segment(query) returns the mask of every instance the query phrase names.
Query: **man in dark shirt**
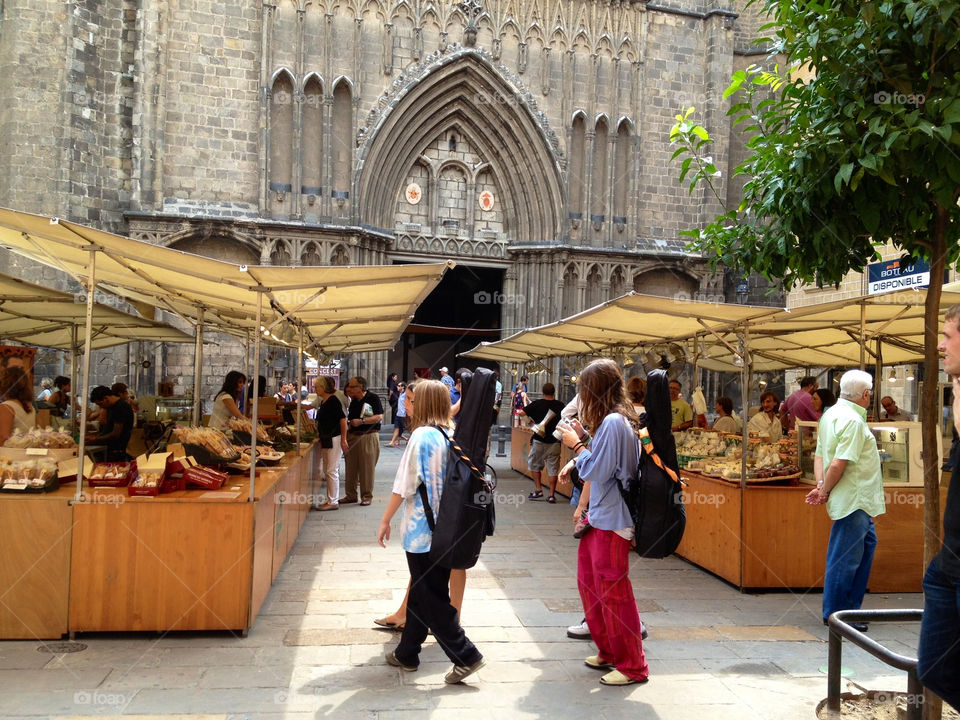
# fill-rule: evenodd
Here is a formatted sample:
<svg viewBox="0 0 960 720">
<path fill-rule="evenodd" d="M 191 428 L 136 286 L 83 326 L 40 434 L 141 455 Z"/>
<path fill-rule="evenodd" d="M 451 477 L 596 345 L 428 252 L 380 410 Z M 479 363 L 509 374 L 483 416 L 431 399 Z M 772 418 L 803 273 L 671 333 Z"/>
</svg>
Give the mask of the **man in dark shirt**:
<svg viewBox="0 0 960 720">
<path fill-rule="evenodd" d="M 960 445 L 954 445 L 952 456 L 952 471 L 943 520 L 943 546 L 928 566 L 923 582 L 925 601 L 918 652 L 918 674 L 921 682 L 955 709 L 960 711 L 960 591 L 960 487 Z M 946 313 L 939 350 L 944 353 L 944 371 L 953 379 L 953 420 L 960 431 L 960 303 L 949 308 Z"/>
<path fill-rule="evenodd" d="M 88 435 L 85 442 L 96 444 L 105 445 L 105 460 L 109 462 L 122 462 L 130 459 L 126 451 L 134 423 L 134 414 L 129 405 L 112 390 L 105 386 L 97 386 L 91 392 L 90 400 L 99 407 L 107 410 L 107 418 L 100 433 Z"/>
<path fill-rule="evenodd" d="M 560 454 L 561 444 L 553 435 L 565 404 L 555 399 L 555 386 L 551 383 L 546 383 L 543 387 L 543 398 L 527 405 L 520 411 L 521 415 L 529 417 L 535 423 L 528 456 L 528 465 L 535 483 L 535 490 L 527 497 L 532 500 L 543 499 L 541 472 L 546 466 L 550 491 L 547 502 L 556 503 L 555 494 L 560 464 Z M 547 422 L 543 422 L 552 410 L 553 415 Z"/>
<path fill-rule="evenodd" d="M 367 390 L 368 384 L 364 377 L 357 376 L 350 379 L 344 390 L 351 401 L 347 413 L 348 437 L 349 448 L 345 455 L 345 496 L 340 503 L 358 503 L 358 484 L 359 486 L 359 505 L 370 506 L 372 498 L 375 468 L 380 454 L 379 432 L 384 413 L 381 400 L 377 395 Z"/>
</svg>

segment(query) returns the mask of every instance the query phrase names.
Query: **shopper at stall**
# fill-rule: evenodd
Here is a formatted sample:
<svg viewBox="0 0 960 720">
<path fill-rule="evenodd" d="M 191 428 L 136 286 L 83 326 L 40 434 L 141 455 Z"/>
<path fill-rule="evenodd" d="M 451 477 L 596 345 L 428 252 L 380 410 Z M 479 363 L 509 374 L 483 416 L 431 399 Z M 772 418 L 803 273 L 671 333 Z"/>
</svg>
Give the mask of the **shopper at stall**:
<svg viewBox="0 0 960 720">
<path fill-rule="evenodd" d="M 358 503 L 362 506 L 369 506 L 372 500 L 375 468 L 380 456 L 380 445 L 378 435 L 383 417 L 383 406 L 378 396 L 368 390 L 367 379 L 361 376 L 352 377 L 344 389 L 351 401 L 347 413 L 349 447 L 345 454 L 345 496 L 340 503 Z"/>
<path fill-rule="evenodd" d="M 332 376 L 318 376 L 314 383 L 319 402 L 315 418 L 320 446 L 319 457 L 319 473 L 326 483 L 326 503 L 313 505 L 320 511 L 330 511 L 339 509 L 339 466 L 341 457 L 349 448 L 347 441 L 347 421 L 341 404 L 335 393 L 336 388 Z"/>
<path fill-rule="evenodd" d="M 960 600 L 960 444 L 954 443 L 952 450 L 952 472 L 943 519 L 943 542 L 939 553 L 933 558 L 926 571 L 923 582 L 925 601 L 919 641 L 917 671 L 921 682 L 960 712 Z M 955 428 L 960 429 L 960 304 L 947 309 L 938 350 L 943 353 L 944 372 L 951 378 L 953 390 L 953 417 Z"/>
<path fill-rule="evenodd" d="M 447 386 L 448 390 L 453 388 L 455 384 L 455 378 L 449 375 L 449 371 L 447 367 L 442 367 L 439 369 L 440 375 L 440 380 L 443 384 Z"/>
<path fill-rule="evenodd" d="M 135 425 L 136 423 L 136 417 L 139 410 L 135 396 L 132 396 L 127 385 L 121 382 L 116 382 L 111 387 L 112 392 L 117 395 L 130 406 L 134 415 Z M 101 426 L 106 426 L 107 422 L 108 410 L 105 408 L 101 408 L 98 419 Z"/>
<path fill-rule="evenodd" d="M 541 476 L 545 468 L 550 495 L 545 498 L 548 503 L 556 503 L 555 494 L 559 475 L 561 445 L 553 433 L 560 419 L 564 404 L 555 398 L 555 386 L 548 382 L 542 388 L 543 397 L 530 403 L 521 410 L 521 415 L 528 417 L 534 424 L 534 432 L 531 438 L 528 460 L 528 466 L 535 485 L 534 490 L 528 496 L 529 500 L 544 500 Z M 546 418 L 552 413 L 551 420 Z"/>
<path fill-rule="evenodd" d="M 386 655 L 387 663 L 408 672 L 417 671 L 422 646 L 430 630 L 454 666 L 443 679 L 449 684 L 459 683 L 484 666 L 482 655 L 466 636 L 457 618 L 457 611 L 451 603 L 449 588 L 451 571 L 428 559 L 433 534 L 426 521 L 419 485 L 424 484 L 434 515 L 438 514 L 441 489 L 448 460 L 448 443 L 439 427 L 450 427 L 449 389 L 441 382 L 422 381 L 416 384 L 415 429 L 400 461 L 393 489 L 377 533 L 378 542 L 384 547 L 391 534 L 390 522 L 397 510 L 404 505 L 401 540 L 411 575 L 408 605 L 404 627 L 398 647 Z"/>
<path fill-rule="evenodd" d="M 671 401 L 672 423 L 672 429 L 674 432 L 692 427 L 694 418 L 693 412 L 691 407 L 681 396 L 682 386 L 680 382 L 676 380 L 672 380 L 669 384 L 669 388 Z"/>
<path fill-rule="evenodd" d="M 246 376 L 238 371 L 229 371 L 225 377 L 221 388 L 215 397 L 209 423 L 209 427 L 225 432 L 229 432 L 229 420 L 233 417 L 240 419 L 245 419 L 239 408 L 239 401 L 246 383 Z"/>
<path fill-rule="evenodd" d="M 638 376 L 634 376 L 629 379 L 626 389 L 627 395 L 638 417 L 646 412 L 644 406 L 646 391 L 646 380 Z"/>
<path fill-rule="evenodd" d="M 781 413 L 781 421 L 784 431 L 794 430 L 796 419 L 807 421 L 818 421 L 821 415 L 814 409 L 812 395 L 816 390 L 818 385 L 815 376 L 804 376 L 799 379 L 800 388 L 789 396 L 782 404 Z"/>
<path fill-rule="evenodd" d="M 14 366 L 5 369 L 0 375 L 0 447 L 4 444 L 11 435 L 27 433 L 34 428 L 36 421 L 36 411 L 33 405 L 33 389 L 29 376 L 22 367 Z"/>
<path fill-rule="evenodd" d="M 401 440 L 408 440 L 405 434 L 408 417 L 406 407 L 406 401 L 407 385 L 401 381 L 397 386 L 398 394 L 398 399 L 397 406 L 394 410 L 393 415 L 394 431 L 391 440 L 387 445 L 393 447 L 398 447 Z"/>
<path fill-rule="evenodd" d="M 732 399 L 726 396 L 721 396 L 716 399 L 715 409 L 718 416 L 714 422 L 712 428 L 720 432 L 733 433 L 737 433 L 741 432 L 742 426 L 741 422 L 733 416 L 733 403 Z"/>
<path fill-rule="evenodd" d="M 761 409 L 748 421 L 748 431 L 769 439 L 772 443 L 777 441 L 782 437 L 783 428 L 778 411 L 780 403 L 776 394 L 771 391 L 766 391 L 760 395 Z"/>
<path fill-rule="evenodd" d="M 822 414 L 826 409 L 836 404 L 836 396 L 829 390 L 825 388 L 817 388 L 811 397 L 812 399 L 814 410 L 818 413 Z"/>
<path fill-rule="evenodd" d="M 840 379 L 840 398 L 820 419 L 814 461 L 814 470 L 817 486 L 806 495 L 806 503 L 813 505 L 826 504 L 828 513 L 833 522 L 828 543 L 824 583 L 822 616 L 825 624 L 834 611 L 860 608 L 865 594 L 877 540 L 873 518 L 885 512 L 884 498 L 879 454 L 875 438 L 867 426 L 866 409 L 870 404 L 873 383 L 870 374 L 860 370 L 849 370 Z M 866 624 L 851 623 L 856 629 L 865 630 Z"/>
<path fill-rule="evenodd" d="M 103 459 L 109 462 L 124 462 L 131 459 L 126 451 L 134 423 L 134 417 L 133 412 L 129 405 L 116 393 L 112 389 L 105 386 L 97 386 L 91 391 L 90 400 L 102 410 L 106 410 L 106 422 L 102 424 L 100 432 L 93 434 L 88 434 L 85 439 L 89 444 L 104 446 L 103 452 L 99 453 Z"/>
</svg>

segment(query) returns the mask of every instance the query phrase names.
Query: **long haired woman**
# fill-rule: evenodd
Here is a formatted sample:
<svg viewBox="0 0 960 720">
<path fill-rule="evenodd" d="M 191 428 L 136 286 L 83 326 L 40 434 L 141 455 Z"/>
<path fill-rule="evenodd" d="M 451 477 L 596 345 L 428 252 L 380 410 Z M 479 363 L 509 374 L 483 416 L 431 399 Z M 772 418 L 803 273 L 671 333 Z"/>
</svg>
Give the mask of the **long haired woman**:
<svg viewBox="0 0 960 720">
<path fill-rule="evenodd" d="M 580 537 L 577 580 L 588 626 L 599 653 L 584 660 L 589 667 L 609 671 L 599 679 L 603 685 L 626 685 L 647 682 L 649 671 L 642 648 L 642 628 L 628 573 L 628 556 L 633 538 L 633 523 L 617 483 L 626 486 L 634 480 L 638 464 L 637 416 L 625 390 L 624 380 L 616 363 L 608 358 L 592 361 L 582 372 L 579 380 L 580 418 L 594 433 L 588 450 L 580 427 L 563 429 L 563 443 L 574 450 L 576 467 L 585 485 L 573 520 L 578 521 L 586 514 L 591 528 Z"/>
</svg>

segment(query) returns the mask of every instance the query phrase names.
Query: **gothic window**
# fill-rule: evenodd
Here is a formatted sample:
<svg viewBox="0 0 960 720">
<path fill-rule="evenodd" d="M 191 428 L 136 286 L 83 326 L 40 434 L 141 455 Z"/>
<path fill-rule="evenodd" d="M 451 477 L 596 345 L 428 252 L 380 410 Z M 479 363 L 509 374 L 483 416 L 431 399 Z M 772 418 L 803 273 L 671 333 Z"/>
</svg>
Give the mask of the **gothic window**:
<svg viewBox="0 0 960 720">
<path fill-rule="evenodd" d="M 458 234 L 460 228 L 464 227 L 467 215 L 467 179 L 463 168 L 456 164 L 449 164 L 442 168 L 438 178 L 437 190 L 438 206 L 438 218 L 442 232 L 454 235 Z"/>
<path fill-rule="evenodd" d="M 270 99 L 269 122 L 269 160 L 270 164 L 269 179 L 269 186 L 271 198 L 271 207 L 275 214 L 285 214 L 289 206 L 292 183 L 293 116 L 294 85 L 292 76 L 285 71 L 281 71 L 274 80 Z"/>
<path fill-rule="evenodd" d="M 430 232 L 430 216 L 429 212 L 432 200 L 431 196 L 432 192 L 429 169 L 426 165 L 418 161 L 413 166 L 408 174 L 404 183 L 398 190 L 396 220 L 397 230 L 412 233 L 422 232 L 426 233 Z"/>
<path fill-rule="evenodd" d="M 331 258 L 330 265 L 337 266 L 346 266 L 350 264 L 349 250 L 342 245 L 338 245 L 333 251 Z"/>
<path fill-rule="evenodd" d="M 612 299 L 619 297 L 627 292 L 625 273 L 622 266 L 617 266 L 611 274 L 609 298 Z"/>
<path fill-rule="evenodd" d="M 628 200 L 631 181 L 631 167 L 632 141 L 629 121 L 625 119 L 620 122 L 617 137 L 614 182 L 614 197 L 613 220 L 616 224 L 626 224 Z"/>
<path fill-rule="evenodd" d="M 323 195 L 322 180 L 323 134 L 323 93 L 321 81 L 314 75 L 309 78 L 304 87 L 304 99 L 302 111 L 302 183 L 301 192 L 304 198 L 304 213 L 315 214 L 319 198 Z"/>
<path fill-rule="evenodd" d="M 341 80 L 334 88 L 333 97 L 333 119 L 332 154 L 333 164 L 332 195 L 335 200 L 346 200 L 349 196 L 352 178 L 353 146 L 352 93 L 349 83 L 345 80 Z"/>
<path fill-rule="evenodd" d="M 570 264 L 565 268 L 563 280 L 562 305 L 562 317 L 568 317 L 574 314 L 578 311 L 577 295 L 578 278 L 574 264 Z"/>
<path fill-rule="evenodd" d="M 322 265 L 322 261 L 320 253 L 315 243 L 311 242 L 305 245 L 301 253 L 300 264 L 302 266 L 318 266 Z"/>
<path fill-rule="evenodd" d="M 572 139 L 570 156 L 569 189 L 570 204 L 569 208 L 571 219 L 578 220 L 582 218 L 583 210 L 585 163 L 585 120 L 583 114 L 578 114 L 574 119 L 572 129 Z"/>
<path fill-rule="evenodd" d="M 586 296 L 585 309 L 596 306 L 607 299 L 603 295 L 602 273 L 598 265 L 593 265 L 587 275 L 586 288 Z"/>
<path fill-rule="evenodd" d="M 493 233 L 501 234 L 506 232 L 504 207 L 505 199 L 499 191 L 496 178 L 491 169 L 487 168 L 478 173 L 476 181 L 474 195 L 475 219 L 474 236 L 483 239 L 497 237 Z M 488 197 L 492 197 L 492 204 L 487 210 L 480 203 L 484 198 L 484 193 L 489 193 Z"/>
<path fill-rule="evenodd" d="M 605 219 L 607 208 L 607 198 L 608 188 L 607 183 L 608 173 L 607 168 L 608 140 L 609 132 L 606 118 L 602 117 L 596 123 L 595 136 L 593 142 L 593 161 L 591 191 L 591 223 L 602 223 Z"/>
<path fill-rule="evenodd" d="M 272 265 L 277 266 L 288 266 L 292 265 L 292 254 L 286 242 L 282 241 L 278 241 L 275 245 L 270 256 Z"/>
</svg>

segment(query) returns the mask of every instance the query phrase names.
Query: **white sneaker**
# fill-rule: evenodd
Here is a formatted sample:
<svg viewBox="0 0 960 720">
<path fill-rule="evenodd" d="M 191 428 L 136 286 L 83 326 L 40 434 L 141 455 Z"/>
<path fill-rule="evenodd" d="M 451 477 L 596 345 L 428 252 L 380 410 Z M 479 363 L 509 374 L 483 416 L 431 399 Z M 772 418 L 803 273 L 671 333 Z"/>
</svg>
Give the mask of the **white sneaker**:
<svg viewBox="0 0 960 720">
<path fill-rule="evenodd" d="M 567 637 L 575 639 L 582 639 L 587 640 L 591 639 L 591 634 L 585 618 L 580 624 L 567 627 Z M 641 638 L 645 640 L 648 636 L 647 630 L 642 620 L 641 621 Z"/>
<path fill-rule="evenodd" d="M 567 636 L 568 638 L 588 640 L 592 637 L 586 620 L 584 620 L 579 624 L 567 627 Z"/>
</svg>

